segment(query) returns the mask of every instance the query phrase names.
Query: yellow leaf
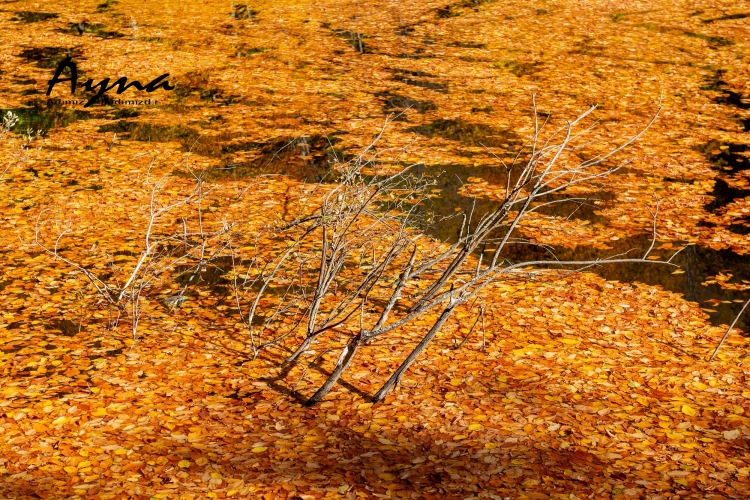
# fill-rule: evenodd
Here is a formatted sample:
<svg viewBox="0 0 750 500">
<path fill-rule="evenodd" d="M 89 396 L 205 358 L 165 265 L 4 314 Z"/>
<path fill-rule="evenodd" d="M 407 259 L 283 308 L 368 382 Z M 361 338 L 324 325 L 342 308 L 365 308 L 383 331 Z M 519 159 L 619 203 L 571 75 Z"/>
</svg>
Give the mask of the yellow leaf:
<svg viewBox="0 0 750 500">
<path fill-rule="evenodd" d="M 579 342 L 579 340 L 564 338 L 565 339 L 561 339 L 561 342 L 565 344 L 571 345 L 578 344 Z"/>
<path fill-rule="evenodd" d="M 455 378 L 451 380 L 450 383 L 453 386 L 458 386 L 462 384 L 463 380 L 460 378 Z"/>
<path fill-rule="evenodd" d="M 388 481 L 392 481 L 395 479 L 395 475 L 388 473 L 382 472 L 377 474 L 381 479 Z"/>
<path fill-rule="evenodd" d="M 468 428 L 469 431 L 474 431 L 482 429 L 483 426 L 481 424 L 475 423 L 476 424 L 471 424 Z"/>
<path fill-rule="evenodd" d="M 695 412 L 697 411 L 688 405 L 683 405 L 681 409 L 682 413 L 683 413 L 690 416 L 695 416 L 697 412 Z"/>
<path fill-rule="evenodd" d="M 107 414 L 107 412 L 106 408 L 100 407 L 101 408 L 97 408 L 92 414 L 94 416 L 99 417 L 106 416 Z"/>
<path fill-rule="evenodd" d="M 195 461 L 197 465 L 202 466 L 206 465 L 208 463 L 208 459 L 204 457 L 200 457 L 195 460 Z"/>
<path fill-rule="evenodd" d="M 258 453 L 265 452 L 268 448 L 269 447 L 261 446 L 259 447 L 255 447 L 250 450 L 254 453 Z"/>
<path fill-rule="evenodd" d="M 182 460 L 178 462 L 178 466 L 181 468 L 187 468 L 190 466 L 191 462 L 188 460 Z"/>
<path fill-rule="evenodd" d="M 120 455 L 126 455 L 128 451 L 127 449 L 121 448 L 116 450 L 115 449 L 115 454 Z"/>
<path fill-rule="evenodd" d="M 486 449 L 495 449 L 498 445 L 497 443 L 489 442 L 484 445 L 485 450 Z"/>
<path fill-rule="evenodd" d="M 69 473 L 72 474 L 78 473 L 76 472 L 78 471 L 77 467 L 69 466 L 65 467 L 64 466 L 64 470 Z"/>
<path fill-rule="evenodd" d="M 61 416 L 53 421 L 52 424 L 55 425 L 61 425 L 69 421 L 69 419 L 63 416 Z"/>
</svg>

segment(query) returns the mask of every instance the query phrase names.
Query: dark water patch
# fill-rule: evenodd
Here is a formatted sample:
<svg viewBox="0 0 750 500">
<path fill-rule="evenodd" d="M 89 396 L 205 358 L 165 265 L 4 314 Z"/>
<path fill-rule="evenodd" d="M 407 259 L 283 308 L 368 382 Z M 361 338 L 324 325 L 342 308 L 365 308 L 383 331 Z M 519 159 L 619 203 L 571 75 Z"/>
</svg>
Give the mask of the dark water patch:
<svg viewBox="0 0 750 500">
<path fill-rule="evenodd" d="M 338 36 L 346 40 L 349 46 L 362 54 L 368 53 L 372 53 L 372 51 L 365 41 L 369 37 L 361 33 L 345 30 L 334 29 L 333 32 Z"/>
<path fill-rule="evenodd" d="M 750 168 L 750 158 L 746 157 L 742 154 L 750 151 L 750 146 L 745 144 L 724 143 L 713 139 L 704 145 L 698 147 L 698 150 L 705 154 L 714 167 L 725 172 L 729 172 L 734 173 L 746 170 Z"/>
<path fill-rule="evenodd" d="M 476 49 L 481 49 L 486 48 L 486 44 L 484 43 L 463 42 L 457 41 L 453 42 L 449 43 L 446 45 L 450 47 L 465 48 Z"/>
<path fill-rule="evenodd" d="M 399 82 L 412 86 L 433 90 L 439 92 L 446 93 L 448 89 L 448 84 L 439 82 L 432 80 L 426 80 L 423 78 L 435 78 L 435 76 L 421 71 L 412 71 L 400 69 L 393 69 L 394 75 L 393 80 Z"/>
<path fill-rule="evenodd" d="M 464 10 L 467 9 L 472 9 L 478 12 L 478 8 L 485 4 L 492 3 L 496 0 L 464 0 L 453 4 L 449 4 L 443 7 L 438 8 L 435 10 L 436 14 L 439 19 L 447 19 L 460 16 L 472 10 Z"/>
<path fill-rule="evenodd" d="M 664 177 L 663 180 L 664 182 L 675 183 L 680 183 L 692 185 L 695 181 L 695 179 L 674 178 L 670 177 Z"/>
<path fill-rule="evenodd" d="M 98 5 L 97 7 L 97 11 L 100 12 L 105 12 L 112 9 L 118 2 L 117 0 L 105 0 L 105 1 Z"/>
<path fill-rule="evenodd" d="M 374 94 L 378 97 L 384 98 L 383 109 L 385 113 L 402 112 L 408 109 L 412 109 L 423 114 L 427 111 L 432 110 L 436 110 L 437 106 L 433 102 L 425 100 L 419 100 L 404 96 L 387 92 Z"/>
<path fill-rule="evenodd" d="M 241 100 L 238 96 L 230 95 L 225 95 L 221 89 L 212 85 L 210 81 L 209 75 L 199 72 L 188 72 L 177 79 L 173 94 L 179 103 L 191 96 L 196 96 L 203 101 L 210 101 L 225 105 L 235 104 Z"/>
<path fill-rule="evenodd" d="M 732 14 L 722 16 L 717 18 L 700 20 L 705 24 L 708 24 L 719 21 L 741 19 L 745 18 L 750 17 L 750 13 L 738 13 Z"/>
<path fill-rule="evenodd" d="M 54 69 L 66 56 L 70 55 L 74 60 L 78 60 L 82 59 L 82 51 L 76 47 L 72 48 L 58 47 L 27 47 L 22 50 L 18 57 L 30 62 L 33 62 L 37 67 L 49 69 Z M 66 68 L 63 74 L 70 77 L 69 69 Z M 79 71 L 79 80 L 83 73 Z"/>
<path fill-rule="evenodd" d="M 734 42 L 723 37 L 713 36 L 703 34 L 672 27 L 660 25 L 652 22 L 647 22 L 639 25 L 639 26 L 651 31 L 662 33 L 668 33 L 682 35 L 689 37 L 703 40 L 709 43 L 709 48 L 715 48 L 723 46 L 729 46 L 734 44 Z"/>
<path fill-rule="evenodd" d="M 249 6 L 249 4 L 237 4 L 232 6 L 231 17 L 236 20 L 248 20 L 254 18 L 261 12 Z"/>
<path fill-rule="evenodd" d="M 113 116 L 116 119 L 122 119 L 127 118 L 137 117 L 141 114 L 138 109 L 134 107 L 133 108 L 123 107 L 124 108 L 119 108 L 114 111 Z"/>
<path fill-rule="evenodd" d="M 506 60 L 495 63 L 494 66 L 499 69 L 506 69 L 517 77 L 521 77 L 534 74 L 543 63 L 537 62 L 520 62 L 516 60 Z"/>
<path fill-rule="evenodd" d="M 59 14 L 55 13 L 39 12 L 15 12 L 15 16 L 10 19 L 12 21 L 19 21 L 27 24 L 32 23 L 44 21 L 51 19 L 59 18 Z"/>
<path fill-rule="evenodd" d="M 715 100 L 720 104 L 723 104 L 745 110 L 746 109 L 750 109 L 750 98 L 743 94 L 732 90 L 724 86 L 721 89 L 724 95 Z M 745 128 L 747 131 L 747 127 L 745 124 Z"/>
<path fill-rule="evenodd" d="M 481 108 L 475 107 L 471 108 L 471 112 L 474 113 L 483 113 L 490 114 L 494 112 L 494 108 L 490 106 L 486 106 Z"/>
<path fill-rule="evenodd" d="M 244 45 L 237 48 L 235 53 L 235 57 L 248 57 L 259 54 L 263 53 L 268 52 L 268 49 L 264 47 L 245 47 Z"/>
<path fill-rule="evenodd" d="M 710 194 L 714 199 L 704 207 L 709 212 L 714 213 L 720 209 L 731 203 L 736 199 L 744 198 L 750 195 L 750 190 L 746 190 L 730 187 L 727 182 L 722 179 L 716 179 L 713 191 Z"/>
<path fill-rule="evenodd" d="M 434 58 L 435 56 L 431 54 L 425 54 L 423 49 L 417 49 L 414 54 L 402 53 L 398 54 L 396 57 L 404 59 L 411 59 L 415 60 L 429 58 Z"/>
<path fill-rule="evenodd" d="M 406 129 L 407 132 L 413 132 L 430 138 L 437 137 L 460 142 L 467 146 L 508 147 L 517 142 L 517 136 L 510 130 L 497 129 L 488 125 L 476 123 L 471 123 L 460 120 L 439 119 L 430 123 Z"/>
<path fill-rule="evenodd" d="M 120 137 L 135 141 L 152 142 L 179 142 L 183 149 L 199 155 L 225 159 L 225 166 L 205 172 L 206 178 L 213 180 L 232 180 L 248 178 L 264 173 L 272 173 L 288 175 L 298 179 L 311 181 L 332 180 L 332 165 L 337 161 L 347 161 L 347 156 L 344 151 L 335 147 L 340 140 L 335 132 L 329 136 L 317 136 L 277 139 L 266 142 L 232 142 L 236 135 L 228 133 L 216 135 L 201 135 L 201 129 L 177 125 L 161 125 L 138 121 L 121 120 L 99 127 L 98 132 L 115 133 Z M 233 158 L 234 153 L 249 151 L 257 153 L 252 161 L 238 161 Z M 187 173 L 178 171 L 175 175 L 188 175 Z"/>
<path fill-rule="evenodd" d="M 227 179 L 231 180 L 252 177 L 262 174 L 284 174 L 299 180 L 311 182 L 333 182 L 336 178 L 336 172 L 333 167 L 338 162 L 348 161 L 349 156 L 345 150 L 335 147 L 341 140 L 334 133 L 327 136 L 314 135 L 309 137 L 283 138 L 267 142 L 249 142 L 225 145 L 222 150 L 227 155 L 240 151 L 255 151 L 258 155 L 253 161 L 230 163 L 219 169 L 214 169 L 207 173 L 207 178 L 215 180 Z"/>
<path fill-rule="evenodd" d="M 220 90 L 210 85 L 209 77 L 207 74 L 195 71 L 196 72 L 189 72 L 177 79 L 173 95 L 179 100 L 183 100 L 192 95 L 197 95 L 202 100 L 214 100 L 216 96 L 220 94 Z"/>
<path fill-rule="evenodd" d="M 404 78 L 425 77 L 430 78 L 434 78 L 437 76 L 426 72 L 415 70 L 408 70 L 396 68 L 391 70 L 397 77 Z"/>
<path fill-rule="evenodd" d="M 11 109 L 2 109 L 1 111 L 4 115 L 7 111 L 11 111 L 19 117 L 19 121 L 14 130 L 19 133 L 25 133 L 29 129 L 36 131 L 40 131 L 44 134 L 51 129 L 59 127 L 65 127 L 77 121 L 90 119 L 94 117 L 92 112 L 67 108 L 55 101 L 44 101 L 40 99 L 35 99 L 32 101 L 26 102 L 24 107 Z"/>
<path fill-rule="evenodd" d="M 430 235 L 443 241 L 454 242 L 461 228 L 462 218 L 455 215 L 462 213 L 480 215 L 496 210 L 502 205 L 499 201 L 483 197 L 473 198 L 460 193 L 461 187 L 471 185 L 469 178 L 479 178 L 494 186 L 506 186 L 509 174 L 503 166 L 487 165 L 474 166 L 454 165 L 425 166 L 418 165 L 411 169 L 412 174 L 427 177 L 435 183 L 433 190 L 439 190 L 435 196 L 424 201 L 421 207 L 422 212 L 432 215 L 435 222 L 422 228 Z M 535 210 L 541 214 L 558 217 L 584 220 L 594 223 L 606 223 L 607 219 L 596 212 L 603 208 L 602 204 L 616 198 L 613 193 L 603 191 L 594 194 L 585 200 L 578 200 L 579 196 L 572 196 L 564 194 L 555 194 L 539 199 L 537 205 L 549 202 L 555 202 Z M 512 173 L 511 182 L 515 179 Z"/>
<path fill-rule="evenodd" d="M 396 34 L 400 36 L 410 36 L 417 30 L 412 26 L 404 25 L 406 26 L 401 26 L 396 30 Z"/>
<path fill-rule="evenodd" d="M 727 227 L 728 230 L 736 234 L 741 235 L 746 235 L 750 234 L 750 223 L 743 223 L 741 224 L 732 224 Z"/>
<path fill-rule="evenodd" d="M 713 168 L 723 175 L 730 175 L 750 169 L 750 159 L 742 155 L 750 150 L 750 146 L 745 144 L 727 144 L 717 140 L 713 140 L 697 148 L 712 164 Z M 721 178 L 716 178 L 714 188 L 710 194 L 714 199 L 704 208 L 711 213 L 715 212 L 736 199 L 750 196 L 750 190 L 734 188 L 729 186 L 727 182 Z"/>
<path fill-rule="evenodd" d="M 81 23 L 73 23 L 69 24 L 68 28 L 63 28 L 57 30 L 60 32 L 74 34 L 82 34 L 86 33 L 95 37 L 106 39 L 122 38 L 126 35 L 117 31 L 111 30 L 104 24 L 98 23 L 87 23 L 83 22 Z"/>
<path fill-rule="evenodd" d="M 45 327 L 49 331 L 59 331 L 61 335 L 69 337 L 73 337 L 82 331 L 83 327 L 82 323 L 77 323 L 66 319 L 62 319 L 64 320 L 55 321 Z"/>
<path fill-rule="evenodd" d="M 130 140 L 146 142 L 179 142 L 185 151 L 191 151 L 200 155 L 212 157 L 221 157 L 223 144 L 232 138 L 227 134 L 221 134 L 217 136 L 202 136 L 200 130 L 182 125 L 161 125 L 135 121 L 120 120 L 113 123 L 100 126 L 97 132 L 110 133 L 115 133 Z"/>
<path fill-rule="evenodd" d="M 436 9 L 436 14 L 439 19 L 446 19 L 459 16 L 463 13 L 458 7 L 458 5 L 445 5 L 447 6 Z"/>
<path fill-rule="evenodd" d="M 689 37 L 703 40 L 714 46 L 729 46 L 734 44 L 734 42 L 730 40 L 723 37 L 713 36 L 687 31 L 683 31 L 682 34 Z"/>
<path fill-rule="evenodd" d="M 225 287 L 232 283 L 231 279 L 223 277 L 232 270 L 232 261 L 231 257 L 217 257 L 204 264 L 184 265 L 176 267 L 177 275 L 175 279 L 176 283 L 183 287 L 190 285 L 210 288 Z"/>
</svg>

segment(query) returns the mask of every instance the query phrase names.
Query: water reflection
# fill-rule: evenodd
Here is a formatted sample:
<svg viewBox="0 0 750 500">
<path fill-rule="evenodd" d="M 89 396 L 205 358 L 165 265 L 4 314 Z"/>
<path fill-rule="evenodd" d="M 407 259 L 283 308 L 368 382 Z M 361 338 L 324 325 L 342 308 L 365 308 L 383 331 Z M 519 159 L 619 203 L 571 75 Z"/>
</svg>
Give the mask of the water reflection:
<svg viewBox="0 0 750 500">
<path fill-rule="evenodd" d="M 604 278 L 625 283 L 642 283 L 663 288 L 683 295 L 685 299 L 715 311 L 709 313 L 713 325 L 730 324 L 741 308 L 743 299 L 748 293 L 722 289 L 716 284 L 705 286 L 701 284 L 721 272 L 733 274 L 733 282 L 750 281 L 750 267 L 746 263 L 747 258 L 728 250 L 714 250 L 710 248 L 691 245 L 680 252 L 673 260 L 685 273 L 673 274 L 676 267 L 646 263 L 601 265 L 590 269 Z M 443 241 L 456 242 L 462 220 L 457 214 L 456 207 L 467 213 L 483 214 L 500 207 L 499 202 L 485 198 L 471 198 L 458 193 L 469 177 L 479 177 L 491 184 L 500 185 L 505 183 L 507 176 L 504 168 L 490 165 L 470 167 L 458 165 L 434 167 L 417 167 L 414 173 L 432 176 L 441 194 L 426 201 L 423 210 L 435 213 L 436 223 L 422 228 L 430 235 Z M 580 245 L 576 248 L 554 247 L 554 257 L 546 250 L 537 246 L 520 244 L 508 245 L 501 256 L 512 263 L 534 260 L 596 260 L 628 252 L 628 256 L 641 257 L 652 241 L 649 233 L 607 242 L 612 249 L 606 250 Z M 565 218 L 575 210 L 574 218 L 605 224 L 608 219 L 598 214 L 599 207 L 592 204 L 579 206 L 576 201 L 555 203 L 545 208 L 544 214 Z M 667 260 L 682 245 L 673 241 L 674 247 L 669 250 L 656 250 L 651 253 Z M 610 201 L 615 197 L 611 192 L 599 192 L 591 201 Z M 750 320 L 744 316 L 736 325 L 744 331 L 750 330 Z M 566 195 L 557 195 L 554 199 L 564 199 Z M 714 306 L 717 300 L 722 302 Z"/>
</svg>

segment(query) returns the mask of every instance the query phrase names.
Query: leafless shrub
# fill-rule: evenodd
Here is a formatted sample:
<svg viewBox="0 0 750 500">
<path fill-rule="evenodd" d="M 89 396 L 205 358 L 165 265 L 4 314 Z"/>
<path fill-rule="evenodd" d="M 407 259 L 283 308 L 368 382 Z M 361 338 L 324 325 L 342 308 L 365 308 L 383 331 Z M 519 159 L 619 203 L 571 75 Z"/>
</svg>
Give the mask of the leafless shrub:
<svg viewBox="0 0 750 500">
<path fill-rule="evenodd" d="M 394 270 L 399 257 L 419 236 L 412 228 L 424 218 L 416 209 L 427 194 L 425 189 L 431 182 L 419 176 L 411 175 L 408 167 L 395 174 L 381 176 L 376 173 L 377 155 L 369 154 L 377 139 L 360 155 L 352 161 L 336 165 L 337 182 L 335 186 L 319 184 L 300 209 L 299 215 L 293 220 L 268 230 L 286 246 L 269 258 L 264 255 L 268 253 L 259 247 L 253 258 L 244 263 L 232 251 L 233 273 L 232 286 L 238 312 L 249 333 L 249 343 L 254 354 L 283 340 L 301 326 L 305 328 L 305 339 L 284 364 L 294 363 L 321 335 L 349 322 L 359 310 L 361 318 L 370 293 Z M 261 328 L 255 324 L 261 301 L 268 298 L 272 287 L 282 291 L 271 310 L 265 310 Z M 291 314 L 295 319 L 283 333 L 270 338 L 266 334 L 270 326 L 278 323 L 279 318 Z M 384 312 L 383 323 L 394 304 L 389 304 Z"/>
<path fill-rule="evenodd" d="M 422 181 L 409 181 L 409 167 L 394 174 L 367 177 L 362 174 L 375 161 L 363 161 L 363 157 L 337 167 L 342 173 L 342 183 L 330 190 L 312 214 L 297 219 L 283 227 L 282 231 L 294 229 L 297 235 L 278 257 L 257 268 L 255 281 L 244 281 L 240 287 L 261 286 L 244 318 L 250 331 L 252 347 L 256 351 L 280 339 L 261 341 L 261 335 L 252 325 L 261 295 L 271 281 L 287 282 L 286 292 L 294 299 L 279 301 L 276 310 L 267 320 L 273 322 L 278 312 L 296 308 L 295 327 L 284 332 L 283 339 L 299 326 L 304 325 L 304 336 L 284 365 L 293 363 L 329 330 L 341 329 L 357 318 L 359 325 L 343 346 L 330 376 L 306 404 L 313 405 L 321 401 L 348 368 L 360 348 L 409 325 L 418 318 L 435 318 L 418 344 L 375 395 L 373 401 L 382 401 L 457 309 L 469 301 L 480 300 L 482 291 L 503 279 L 538 279 L 564 268 L 573 273 L 606 264 L 629 263 L 670 263 L 648 259 L 657 237 L 658 199 L 651 211 L 654 222 L 651 246 L 642 256 L 631 256 L 630 252 L 601 259 L 558 261 L 552 252 L 549 259 L 513 263 L 502 257 L 508 245 L 535 243 L 516 236 L 517 225 L 524 217 L 543 206 L 558 202 L 545 199 L 572 186 L 604 179 L 622 166 L 602 167 L 604 162 L 639 138 L 658 116 L 659 110 L 642 130 L 619 146 L 589 160 L 573 162 L 571 153 L 580 147 L 572 143 L 591 129 L 578 130 L 582 121 L 595 110 L 593 106 L 572 121 L 543 137 L 547 121 L 540 123 L 535 109 L 533 135 L 510 165 L 505 165 L 507 175 L 500 207 L 485 213 L 463 213 L 460 234 L 453 245 L 418 245 L 417 240 L 426 238 L 412 229 L 425 193 Z M 400 189 L 400 205 L 386 208 L 382 203 L 393 191 Z M 354 265 L 361 269 L 359 276 L 346 267 Z M 410 197 L 417 198 L 407 207 L 404 201 Z"/>
<path fill-rule="evenodd" d="M 118 324 L 121 313 L 125 313 L 130 319 L 133 340 L 137 340 L 137 328 L 142 315 L 141 300 L 148 290 L 152 288 L 162 275 L 167 274 L 179 264 L 192 264 L 188 272 L 192 271 L 193 276 L 222 253 L 228 244 L 228 234 L 233 226 L 227 224 L 214 231 L 206 231 L 203 224 L 203 200 L 207 191 L 202 175 L 194 174 L 195 183 L 192 192 L 180 198 L 164 193 L 170 179 L 165 175 L 156 180 L 151 180 L 152 170 L 158 156 L 154 156 L 149 164 L 143 184 L 145 188 L 142 193 L 148 198 L 143 209 L 146 222 L 141 236 L 141 248 L 131 269 L 123 269 L 113 263 L 109 255 L 107 266 L 111 276 L 106 280 L 76 259 L 64 256 L 60 249 L 63 239 L 72 235 L 73 227 L 71 221 L 56 221 L 55 224 L 63 227 L 50 243 L 44 243 L 44 227 L 51 221 L 44 218 L 47 210 L 41 210 L 35 224 L 33 244 L 57 260 L 71 267 L 85 276 L 97 292 L 101 301 L 113 307 L 117 316 L 113 323 Z M 179 207 L 193 206 L 197 228 L 189 231 L 184 217 L 181 231 L 175 231 L 166 218 Z M 187 285 L 177 295 L 167 299 L 167 305 L 173 307 L 179 304 L 184 295 Z"/>
</svg>

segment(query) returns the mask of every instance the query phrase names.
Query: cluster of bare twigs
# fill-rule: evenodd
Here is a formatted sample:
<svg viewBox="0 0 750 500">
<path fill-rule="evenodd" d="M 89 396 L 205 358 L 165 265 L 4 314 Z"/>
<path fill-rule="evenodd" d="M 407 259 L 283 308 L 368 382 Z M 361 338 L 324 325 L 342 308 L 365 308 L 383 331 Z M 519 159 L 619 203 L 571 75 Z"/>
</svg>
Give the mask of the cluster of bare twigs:
<svg viewBox="0 0 750 500">
<path fill-rule="evenodd" d="M 143 230 L 141 250 L 132 268 L 124 270 L 115 264 L 111 255 L 107 254 L 107 279 L 99 276 L 87 266 L 66 257 L 60 251 L 62 240 L 73 231 L 71 221 L 55 221 L 65 228 L 58 233 L 52 244 L 43 243 L 43 226 L 52 221 L 44 218 L 46 210 L 40 210 L 35 225 L 33 244 L 56 259 L 68 265 L 84 275 L 94 288 L 102 301 L 114 308 L 116 317 L 110 322 L 112 326 L 118 326 L 122 312 L 129 316 L 133 340 L 137 339 L 137 328 L 142 315 L 141 300 L 149 289 L 153 288 L 163 275 L 167 275 L 179 265 L 185 265 L 187 277 L 185 286 L 178 294 L 167 299 L 167 306 L 174 307 L 183 301 L 186 288 L 203 268 L 221 255 L 228 246 L 232 224 L 226 223 L 217 230 L 207 232 L 203 223 L 204 213 L 203 200 L 209 190 L 206 186 L 202 174 L 188 169 L 193 175 L 194 185 L 192 192 L 181 198 L 164 201 L 164 192 L 169 180 L 166 175 L 156 180 L 151 179 L 152 170 L 159 156 L 154 154 L 149 164 L 143 184 L 148 201 L 144 210 L 145 226 Z M 192 207 L 195 215 L 195 228 L 188 230 L 187 218 L 182 218 L 182 231 L 169 231 L 172 225 L 166 222 L 167 215 L 184 206 Z"/>
<path fill-rule="evenodd" d="M 453 245 L 419 245 L 426 237 L 412 229 L 425 195 L 424 180 L 409 177 L 409 166 L 394 174 L 364 176 L 363 172 L 372 168 L 374 162 L 360 157 L 338 167 L 342 174 L 342 183 L 329 191 L 312 215 L 301 216 L 282 227 L 282 231 L 294 230 L 297 236 L 274 261 L 255 262 L 255 279 L 234 281 L 238 310 L 243 311 L 239 298 L 249 290 L 257 290 L 246 313 L 241 313 L 250 333 L 251 346 L 256 351 L 287 337 L 299 326 L 304 326 L 304 336 L 283 364 L 294 363 L 328 332 L 356 319 L 358 325 L 341 350 L 332 373 L 306 404 L 313 405 L 325 397 L 349 366 L 360 348 L 409 325 L 418 318 L 435 318 L 415 348 L 373 398 L 380 402 L 400 380 L 406 371 L 457 309 L 469 301 L 477 301 L 484 289 L 503 279 L 538 278 L 551 272 L 551 268 L 578 271 L 605 264 L 642 262 L 652 264 L 666 262 L 648 259 L 657 237 L 658 200 L 652 214 L 654 220 L 652 245 L 642 256 L 618 255 L 599 260 L 561 261 L 554 259 L 512 263 L 502 257 L 508 245 L 533 243 L 517 237 L 517 225 L 528 214 L 552 201 L 544 201 L 550 195 L 574 185 L 606 178 L 621 167 L 601 168 L 602 164 L 642 135 L 658 114 L 636 135 L 607 153 L 572 165 L 568 153 L 576 148 L 571 143 L 587 130 L 576 134 L 576 126 L 596 108 L 592 108 L 543 139 L 546 122 L 540 124 L 535 112 L 535 132 L 511 165 L 506 165 L 507 174 L 503 202 L 494 210 L 484 214 L 463 213 L 460 234 Z M 260 332 L 252 324 L 262 295 L 272 281 L 285 284 L 284 295 Z M 271 339 L 262 339 L 265 328 L 276 321 L 278 315 L 294 308 L 295 324 L 281 335 Z M 400 206 L 384 206 L 384 201 L 399 190 Z M 409 208 L 403 204 L 411 198 Z"/>
<path fill-rule="evenodd" d="M 317 343 L 324 343 L 324 352 L 340 349 L 334 369 L 321 387 L 307 401 L 308 406 L 320 402 L 343 375 L 361 348 L 394 334 L 420 319 L 430 319 L 419 342 L 372 399 L 382 402 L 458 308 L 470 302 L 480 310 L 474 325 L 484 321 L 483 292 L 501 280 L 542 279 L 551 273 L 583 271 L 599 265 L 624 263 L 673 264 L 669 261 L 648 259 L 657 239 L 658 199 L 653 210 L 653 235 L 650 247 L 640 257 L 629 252 L 600 259 L 559 261 L 550 248 L 550 259 L 513 262 L 504 257 L 509 246 L 534 243 L 518 236 L 518 223 L 531 212 L 552 203 L 550 195 L 576 185 L 605 179 L 622 166 L 607 167 L 613 156 L 637 140 L 657 118 L 659 110 L 642 130 L 604 154 L 582 161 L 575 155 L 582 137 L 591 129 L 580 125 L 597 107 L 593 106 L 572 121 L 547 133 L 549 117 L 541 121 L 534 107 L 534 132 L 512 162 L 504 165 L 506 174 L 501 204 L 487 213 L 461 213 L 460 231 L 453 245 L 431 241 L 418 228 L 434 222 L 422 207 L 429 194 L 430 178 L 415 175 L 410 165 L 395 172 L 381 169 L 375 147 L 383 132 L 358 157 L 335 164 L 336 184 L 319 183 L 299 206 L 299 212 L 293 219 L 274 223 L 252 238 L 233 229 L 230 223 L 209 234 L 202 226 L 200 205 L 206 190 L 204 176 L 195 174 L 195 190 L 183 200 L 161 204 L 156 201 L 164 179 L 148 184 L 151 193 L 141 255 L 122 283 L 106 283 L 83 266 L 63 257 L 58 250 L 62 232 L 52 247 L 40 243 L 41 222 L 37 224 L 35 243 L 48 253 L 84 274 L 105 301 L 123 310 L 129 306 L 134 337 L 139 316 L 138 299 L 159 275 L 183 261 L 193 261 L 194 274 L 219 256 L 231 261 L 229 296 L 247 333 L 246 344 L 253 355 L 270 346 L 297 342 L 283 365 L 289 368 Z M 174 208 L 187 204 L 197 204 L 198 230 L 193 232 L 173 233 L 155 233 L 159 221 Z M 173 302 L 177 305 L 191 279 Z M 171 249 L 179 245 L 184 250 L 177 255 Z M 254 252 L 244 255 L 249 243 Z"/>
</svg>

